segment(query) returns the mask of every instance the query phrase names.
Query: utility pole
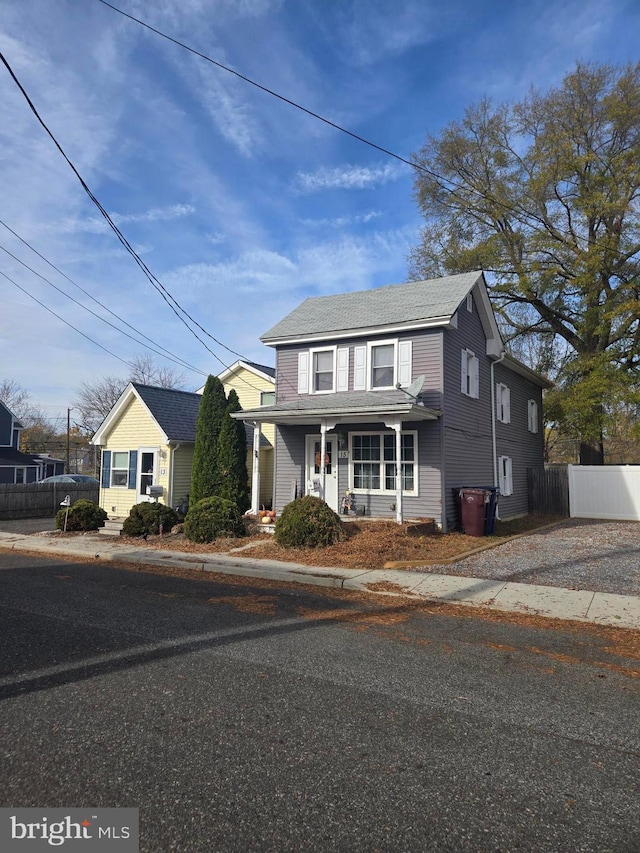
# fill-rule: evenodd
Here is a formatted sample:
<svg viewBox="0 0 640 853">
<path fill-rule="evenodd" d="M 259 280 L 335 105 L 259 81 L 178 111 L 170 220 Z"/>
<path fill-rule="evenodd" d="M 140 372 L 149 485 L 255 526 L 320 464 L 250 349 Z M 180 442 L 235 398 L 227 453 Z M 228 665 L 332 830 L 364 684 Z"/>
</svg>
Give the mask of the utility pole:
<svg viewBox="0 0 640 853">
<path fill-rule="evenodd" d="M 65 473 L 70 473 L 70 413 L 71 409 L 70 406 L 67 410 L 67 422 L 66 445 L 66 469 Z"/>
</svg>

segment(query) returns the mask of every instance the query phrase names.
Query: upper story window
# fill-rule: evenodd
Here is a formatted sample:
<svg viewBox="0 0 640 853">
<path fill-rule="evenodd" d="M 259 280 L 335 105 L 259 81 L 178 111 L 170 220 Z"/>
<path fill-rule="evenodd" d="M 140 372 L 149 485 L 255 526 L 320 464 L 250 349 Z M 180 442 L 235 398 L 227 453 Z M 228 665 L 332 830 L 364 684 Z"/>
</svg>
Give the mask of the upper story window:
<svg viewBox="0 0 640 853">
<path fill-rule="evenodd" d="M 395 343 L 383 343 L 385 344 L 371 345 L 370 352 L 370 375 L 369 379 L 371 388 L 387 388 L 394 387 L 395 383 Z"/>
<path fill-rule="evenodd" d="M 510 389 L 505 385 L 501 383 L 496 383 L 496 416 L 498 420 L 506 424 L 510 423 Z"/>
<path fill-rule="evenodd" d="M 334 359 L 335 351 L 332 349 L 328 350 L 312 351 L 312 381 L 311 385 L 313 393 L 332 392 L 334 389 Z"/>
<path fill-rule="evenodd" d="M 539 418 L 538 413 L 538 404 L 535 400 L 531 399 L 528 402 L 528 431 L 532 433 L 538 433 L 538 422 Z"/>
<path fill-rule="evenodd" d="M 468 312 L 472 313 L 473 311 L 473 297 L 471 292 L 467 294 L 466 301 L 466 307 Z"/>
<path fill-rule="evenodd" d="M 260 406 L 268 406 L 275 405 L 275 391 L 260 391 Z"/>
<path fill-rule="evenodd" d="M 461 352 L 461 392 L 466 395 L 476 399 L 479 398 L 479 363 L 478 359 L 472 351 L 466 349 Z"/>
</svg>

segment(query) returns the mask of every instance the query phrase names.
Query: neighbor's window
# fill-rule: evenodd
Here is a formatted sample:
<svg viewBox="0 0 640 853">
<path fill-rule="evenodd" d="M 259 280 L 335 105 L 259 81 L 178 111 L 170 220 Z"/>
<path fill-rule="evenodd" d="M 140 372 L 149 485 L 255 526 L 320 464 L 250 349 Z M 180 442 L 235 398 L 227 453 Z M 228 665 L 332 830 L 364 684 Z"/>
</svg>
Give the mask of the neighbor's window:
<svg viewBox="0 0 640 853">
<path fill-rule="evenodd" d="M 128 477 L 129 455 L 128 451 L 124 452 L 113 452 L 112 455 L 111 482 L 111 486 L 128 486 Z"/>
<path fill-rule="evenodd" d="M 392 342 L 391 344 L 371 345 L 371 373 L 370 380 L 372 388 L 377 388 L 394 387 L 395 379 L 395 346 Z"/>
<path fill-rule="evenodd" d="M 275 405 L 275 391 L 262 391 L 260 395 L 260 406 L 268 406 Z"/>
<path fill-rule="evenodd" d="M 312 358 L 312 387 L 314 392 L 330 392 L 334 390 L 333 386 L 334 378 L 334 350 L 313 351 Z"/>
<path fill-rule="evenodd" d="M 396 460 L 395 433 L 352 434 L 351 471 L 351 480 L 354 489 L 359 490 L 387 492 L 395 492 Z M 416 464 L 417 460 L 417 434 L 413 432 L 401 433 L 402 488 L 404 492 L 415 494 L 417 490 Z"/>
<path fill-rule="evenodd" d="M 15 484 L 24 484 L 26 481 L 26 468 L 15 468 Z"/>
<path fill-rule="evenodd" d="M 530 399 L 528 402 L 528 430 L 532 433 L 538 433 L 538 403 L 534 400 Z"/>
</svg>

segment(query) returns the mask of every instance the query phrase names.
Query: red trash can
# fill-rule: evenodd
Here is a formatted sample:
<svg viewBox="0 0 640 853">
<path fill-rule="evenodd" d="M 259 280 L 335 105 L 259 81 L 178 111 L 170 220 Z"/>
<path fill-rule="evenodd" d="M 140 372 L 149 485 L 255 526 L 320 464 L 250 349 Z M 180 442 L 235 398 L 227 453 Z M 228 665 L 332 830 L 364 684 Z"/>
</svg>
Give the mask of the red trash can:
<svg viewBox="0 0 640 853">
<path fill-rule="evenodd" d="M 464 488 L 460 490 L 461 522 L 464 534 L 475 536 L 483 536 L 485 533 L 485 510 L 487 493 L 482 489 Z"/>
</svg>

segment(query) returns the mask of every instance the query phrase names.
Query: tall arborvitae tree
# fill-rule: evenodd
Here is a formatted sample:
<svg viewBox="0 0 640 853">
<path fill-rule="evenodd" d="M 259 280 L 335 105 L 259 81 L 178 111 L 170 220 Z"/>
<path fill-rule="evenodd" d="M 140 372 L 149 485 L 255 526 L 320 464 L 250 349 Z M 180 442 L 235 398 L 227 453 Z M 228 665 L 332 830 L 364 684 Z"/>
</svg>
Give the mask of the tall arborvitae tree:
<svg viewBox="0 0 640 853">
<path fill-rule="evenodd" d="M 246 431 L 243 421 L 232 418 L 232 413 L 241 411 L 241 407 L 235 390 L 231 389 L 223 419 L 218 442 L 218 474 L 220 478 L 218 495 L 234 502 L 242 513 L 250 507 L 249 496 L 247 460 L 247 446 Z"/>
<path fill-rule="evenodd" d="M 223 386 L 218 377 L 209 375 L 204 389 L 197 418 L 190 498 L 191 505 L 199 500 L 216 494 L 220 479 L 218 473 L 218 441 L 227 402 Z"/>
</svg>

